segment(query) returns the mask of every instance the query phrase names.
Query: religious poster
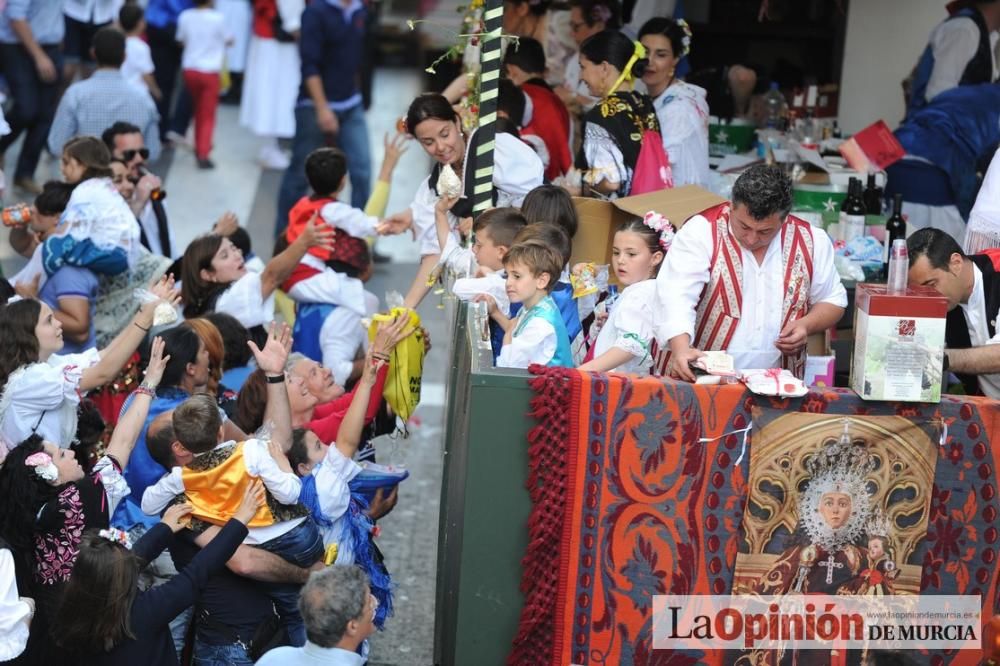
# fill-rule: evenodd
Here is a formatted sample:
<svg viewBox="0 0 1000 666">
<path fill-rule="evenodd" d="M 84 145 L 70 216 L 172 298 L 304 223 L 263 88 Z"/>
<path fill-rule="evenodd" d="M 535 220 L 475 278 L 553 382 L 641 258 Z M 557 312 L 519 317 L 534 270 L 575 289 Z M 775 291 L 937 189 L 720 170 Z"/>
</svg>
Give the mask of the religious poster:
<svg viewBox="0 0 1000 666">
<path fill-rule="evenodd" d="M 914 554 L 927 532 L 940 426 L 938 421 L 918 423 L 903 417 L 838 416 L 804 413 L 783 413 L 770 420 L 762 419 L 759 408 L 755 413 L 750 464 L 749 491 L 735 567 L 734 592 L 771 595 L 804 594 L 877 595 L 919 594 L 921 567 Z"/>
</svg>

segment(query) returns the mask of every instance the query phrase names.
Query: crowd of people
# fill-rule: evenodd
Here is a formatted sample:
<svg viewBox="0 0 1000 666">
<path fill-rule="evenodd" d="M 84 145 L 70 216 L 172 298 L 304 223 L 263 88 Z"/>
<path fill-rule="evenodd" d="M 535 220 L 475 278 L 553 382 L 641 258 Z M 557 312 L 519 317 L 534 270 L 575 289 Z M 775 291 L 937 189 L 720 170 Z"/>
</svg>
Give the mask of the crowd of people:
<svg viewBox="0 0 1000 666">
<path fill-rule="evenodd" d="M 622 197 L 658 186 L 707 183 L 709 94 L 677 75 L 693 36 L 685 21 L 650 14 L 631 27 L 616 0 L 572 0 L 560 14 L 537 0 L 506 0 L 503 31 L 520 37 L 504 51 L 490 210 L 473 217 L 475 159 L 483 138 L 462 116 L 463 77 L 442 93 L 424 92 L 409 103 L 398 136 L 386 136 L 384 158 L 374 184 L 360 81 L 368 9 L 360 0 L 319 3 L 255 0 L 252 21 L 231 3 L 151 1 L 144 11 L 127 2 L 115 17 L 109 0 L 9 0 L 0 19 L 0 55 L 14 105 L 0 151 L 24 134 L 12 181 L 36 199 L 11 229 L 10 243 L 27 263 L 0 284 L 0 498 L 0 659 L 27 664 L 175 664 L 187 654 L 197 664 L 363 663 L 373 631 L 390 620 L 395 583 L 376 543 L 377 521 L 393 509 L 399 493 L 391 483 L 367 495 L 356 482 L 374 463 L 373 438 L 396 427 L 384 393 L 395 348 L 412 337 L 427 341 L 409 317 L 444 271 L 457 298 L 484 303 L 497 366 L 561 365 L 587 371 L 654 372 L 693 382 L 697 360 L 708 350 L 727 350 L 738 369 L 784 367 L 801 377 L 807 337 L 835 325 L 848 303 L 827 234 L 790 214 L 792 183 L 780 167 L 753 165 L 736 180 L 728 201 L 691 218 L 679 229 L 657 212 L 631 218 L 613 233 L 609 282 L 596 274 L 601 256 L 570 265 L 579 220 L 572 195 Z M 184 249 L 174 243 L 161 179 L 151 171 L 163 146 L 180 142 L 193 117 L 197 164 L 210 169 L 213 128 L 226 61 L 241 67 L 242 123 L 263 141 L 263 165 L 283 169 L 272 258 L 258 257 L 235 215 L 223 213 Z M 911 280 L 949 292 L 953 308 L 977 297 L 995 311 L 995 262 L 966 257 L 951 238 L 937 230 L 911 239 Z M 422 259 L 395 315 L 367 324 L 389 305 L 364 288 L 373 271 L 372 238 L 411 230 Z M 996 393 L 989 374 L 1000 371 L 986 347 L 995 332 L 982 316 L 951 336 L 953 370 L 981 377 L 969 387 Z M 433 164 L 405 210 L 386 214 L 393 173 L 408 140 L 418 144 Z M 62 180 L 34 183 L 38 159 L 44 149 L 59 157 Z M 286 324 L 275 312 L 279 296 L 295 304 Z M 746 91 L 736 70 L 728 80 L 734 100 Z M 278 139 L 291 140 L 291 156 L 282 153 Z"/>
</svg>

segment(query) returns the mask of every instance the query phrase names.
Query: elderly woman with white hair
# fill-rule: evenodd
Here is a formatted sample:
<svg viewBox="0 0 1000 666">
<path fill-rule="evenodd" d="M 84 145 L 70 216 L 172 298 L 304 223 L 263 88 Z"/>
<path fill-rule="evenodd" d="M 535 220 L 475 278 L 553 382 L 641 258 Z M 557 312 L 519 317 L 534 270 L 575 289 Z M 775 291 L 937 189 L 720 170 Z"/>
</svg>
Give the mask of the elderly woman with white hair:
<svg viewBox="0 0 1000 666">
<path fill-rule="evenodd" d="M 375 631 L 374 618 L 378 603 L 370 592 L 367 576 L 358 567 L 337 565 L 312 574 L 302 590 L 299 605 L 306 626 L 307 642 L 302 648 L 281 647 L 268 652 L 256 663 L 260 666 L 291 666 L 306 663 L 339 666 L 359 666 L 364 663 L 368 637 Z"/>
</svg>

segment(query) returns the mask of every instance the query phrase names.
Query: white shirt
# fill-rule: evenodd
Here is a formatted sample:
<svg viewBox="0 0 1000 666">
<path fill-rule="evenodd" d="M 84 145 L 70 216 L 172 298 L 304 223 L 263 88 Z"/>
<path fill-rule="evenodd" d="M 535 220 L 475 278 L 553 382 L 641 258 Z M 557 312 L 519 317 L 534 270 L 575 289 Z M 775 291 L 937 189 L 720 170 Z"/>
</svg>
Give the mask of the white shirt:
<svg viewBox="0 0 1000 666">
<path fill-rule="evenodd" d="M 21 601 L 15 578 L 15 567 L 11 551 L 5 548 L 0 550 L 0 661 L 9 661 L 21 654 L 26 647 L 29 633 L 29 625 L 33 613 L 28 603 Z"/>
<path fill-rule="evenodd" d="M 446 244 L 441 253 L 439 263 L 444 265 L 458 276 L 467 276 L 475 272 L 477 265 L 471 248 L 464 247 L 456 229 L 451 229 L 446 240 Z"/>
<path fill-rule="evenodd" d="M 522 308 L 514 324 L 516 332 L 513 336 L 511 342 L 503 346 L 496 362 L 496 367 L 526 368 L 533 363 L 545 365 L 553 358 L 557 347 L 557 334 L 555 328 L 541 316 L 534 316 L 518 331 L 519 324 L 527 308 Z"/>
<path fill-rule="evenodd" d="M 509 316 L 510 310 L 510 304 L 506 289 L 506 279 L 501 271 L 497 271 L 480 278 L 461 278 L 454 281 L 453 288 L 453 294 L 462 301 L 469 301 L 481 294 L 487 294 L 494 299 L 499 309 L 505 316 Z"/>
<path fill-rule="evenodd" d="M 268 491 L 279 503 L 291 505 L 297 503 L 301 489 L 301 481 L 294 473 L 281 471 L 268 449 L 267 442 L 256 439 L 247 439 L 243 446 L 243 460 L 248 476 L 259 477 Z M 141 508 L 148 515 L 159 515 L 175 497 L 184 493 L 183 468 L 174 466 L 170 472 L 153 485 L 148 487 L 142 497 Z M 302 522 L 304 517 L 263 527 L 250 527 L 245 542 L 250 545 L 257 545 L 281 536 Z M 216 448 L 233 444 L 231 441 L 219 444 Z"/>
<path fill-rule="evenodd" d="M 10 375 L 0 397 L 0 437 L 8 450 L 19 444 L 34 432 L 45 440 L 67 449 L 74 439 L 77 425 L 77 409 L 80 402 L 79 388 L 83 371 L 97 363 L 101 358 L 96 348 L 80 354 L 51 355 L 46 362 L 38 362 L 18 368 Z"/>
<path fill-rule="evenodd" d="M 138 220 L 143 231 L 150 246 L 150 252 L 157 255 L 166 256 L 163 246 L 163 240 L 160 236 L 157 217 L 154 211 L 152 202 L 149 200 L 143 208 Z M 166 228 L 168 235 L 168 240 L 170 240 L 170 226 L 168 221 Z M 165 202 L 161 201 L 162 206 Z"/>
<path fill-rule="evenodd" d="M 359 238 L 371 237 L 377 235 L 376 227 L 379 221 L 378 217 L 368 215 L 362 210 L 353 207 L 343 202 L 336 201 L 324 205 L 320 211 L 321 218 L 330 225 L 340 229 L 352 236 Z"/>
<path fill-rule="evenodd" d="M 139 90 L 148 92 L 148 87 L 142 76 L 154 73 L 154 66 L 151 56 L 150 46 L 140 38 L 133 35 L 126 38 L 126 55 L 120 71 L 125 80 Z"/>
<path fill-rule="evenodd" d="M 1000 149 L 993 156 L 969 217 L 967 232 L 964 245 L 967 253 L 978 252 L 987 247 L 995 247 L 1000 246 Z"/>
<path fill-rule="evenodd" d="M 262 296 L 261 274 L 248 270 L 243 276 L 229 286 L 216 300 L 215 311 L 231 315 L 247 328 L 267 325 L 273 320 L 275 308 L 274 302 L 275 298 L 273 292 L 266 300 Z"/>
<path fill-rule="evenodd" d="M 176 39 L 183 44 L 182 68 L 207 73 L 218 73 L 222 69 L 227 41 L 232 39 L 232 33 L 226 25 L 224 14 L 214 9 L 205 7 L 188 9 L 181 12 L 178 18 Z"/>
<path fill-rule="evenodd" d="M 742 248 L 742 306 L 739 320 L 726 352 L 733 356 L 736 370 L 778 367 L 781 355 L 774 344 L 780 332 L 784 289 L 781 235 L 779 231 L 768 247 L 763 261 L 759 264 L 751 252 Z M 660 345 L 665 346 L 670 338 L 687 332 L 694 345 L 695 315 L 703 289 L 708 282 L 713 245 L 711 225 L 705 217 L 698 215 L 688 220 L 677 233 L 656 280 L 657 286 L 656 294 L 660 317 L 655 324 L 655 335 Z M 847 295 L 834 265 L 834 253 L 832 243 L 825 232 L 809 227 L 813 240 L 813 272 L 808 302 L 812 306 L 820 302 L 846 308 Z"/>
<path fill-rule="evenodd" d="M 974 288 L 967 304 L 960 304 L 966 320 L 970 338 L 970 342 L 973 347 L 981 347 L 987 345 L 1000 343 L 1000 332 L 990 339 L 988 329 L 988 315 L 985 308 L 985 299 L 983 282 L 981 270 L 973 263 L 974 277 Z M 981 374 L 977 376 L 980 388 L 985 395 L 993 399 L 1000 399 L 1000 374 Z M 995 318 L 997 313 L 992 313 Z"/>
<path fill-rule="evenodd" d="M 934 67 L 927 84 L 925 95 L 928 102 L 942 92 L 958 86 L 963 73 L 978 49 L 980 37 L 980 31 L 973 19 L 966 17 L 958 17 L 939 24 L 932 32 L 930 42 L 934 58 Z M 998 41 L 998 31 L 992 31 L 989 36 L 991 48 L 996 52 Z M 996 81 L 998 69 L 997 59 L 994 54 L 992 79 Z"/>
<path fill-rule="evenodd" d="M 256 663 L 260 666 L 362 666 L 366 661 L 365 657 L 351 651 L 335 647 L 329 648 L 324 648 L 308 641 L 303 647 L 282 646 L 269 651 Z"/>
<path fill-rule="evenodd" d="M 122 0 L 63 0 L 63 14 L 82 23 L 98 25 L 114 21 L 122 4 Z"/>
<path fill-rule="evenodd" d="M 320 259 L 307 253 L 300 262 L 321 272 L 318 274 L 299 281 L 287 292 L 288 296 L 297 302 L 334 304 L 349 308 L 361 316 L 366 316 L 368 307 L 363 283 L 359 279 L 349 277 L 330 268 Z"/>
<path fill-rule="evenodd" d="M 503 132 L 495 136 L 493 183 L 497 190 L 497 207 L 520 206 L 528 192 L 543 183 L 544 171 L 540 158 L 529 146 L 513 135 Z M 430 186 L 428 176 L 420 186 L 410 207 L 416 238 L 419 243 L 422 256 L 440 254 L 441 250 L 437 237 L 435 218 L 435 207 L 438 197 Z M 466 143 L 465 176 L 472 177 L 473 170 L 469 154 L 470 142 Z M 459 221 L 449 213 L 450 227 L 456 227 Z"/>
<path fill-rule="evenodd" d="M 708 119 L 709 111 L 706 99 L 706 92 L 703 88 L 678 80 L 653 101 L 659 123 L 664 146 L 672 172 L 674 187 L 692 184 L 708 187 L 710 172 L 708 158 Z"/>
<path fill-rule="evenodd" d="M 363 469 L 355 462 L 341 453 L 333 442 L 328 448 L 326 457 L 312 471 L 315 480 L 320 509 L 325 517 L 334 524 L 327 526 L 318 525 L 320 530 L 325 548 L 334 543 L 338 544 L 336 564 L 353 564 L 354 556 L 350 539 L 344 539 L 345 515 L 350 505 L 351 493 L 349 484 Z"/>
<path fill-rule="evenodd" d="M 609 316 L 599 332 L 595 342 L 594 359 L 615 347 L 631 353 L 633 358 L 612 370 L 619 372 L 649 374 L 653 359 L 650 353 L 650 346 L 653 339 L 654 310 L 656 303 L 656 281 L 652 278 L 631 285 L 624 289 L 612 306 Z"/>
<path fill-rule="evenodd" d="M 325 319 L 319 334 L 319 341 L 322 352 L 323 365 L 331 370 L 335 382 L 343 386 L 350 378 L 358 352 L 367 348 L 367 329 L 362 326 L 362 315 L 346 307 L 337 307 Z M 366 311 L 363 316 L 370 317 L 378 311 L 379 301 L 375 295 L 365 291 Z"/>
</svg>

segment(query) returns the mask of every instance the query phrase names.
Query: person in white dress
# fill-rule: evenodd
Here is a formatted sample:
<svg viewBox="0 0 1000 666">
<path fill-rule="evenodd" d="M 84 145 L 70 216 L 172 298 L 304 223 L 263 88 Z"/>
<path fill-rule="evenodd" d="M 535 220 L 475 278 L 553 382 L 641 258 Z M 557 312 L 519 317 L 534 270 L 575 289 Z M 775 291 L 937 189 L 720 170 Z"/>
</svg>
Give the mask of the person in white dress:
<svg viewBox="0 0 1000 666">
<path fill-rule="evenodd" d="M 604 372 L 611 371 L 641 374 L 649 374 L 653 362 L 651 347 L 654 336 L 654 313 L 656 305 L 656 278 L 673 236 L 673 228 L 663 215 L 651 212 L 641 219 L 635 218 L 621 226 L 614 236 L 612 248 L 612 269 L 623 290 L 610 307 L 607 319 L 599 331 L 593 350 L 593 358 L 580 366 L 581 370 Z"/>
<path fill-rule="evenodd" d="M 264 140 L 258 159 L 265 168 L 280 170 L 288 168 L 289 158 L 279 147 L 278 138 L 291 139 L 295 134 L 296 125 L 294 111 L 301 81 L 300 60 L 296 39 L 301 25 L 301 18 L 305 5 L 304 0 L 254 0 L 253 33 L 250 40 L 240 111 L 240 124 Z"/>
<path fill-rule="evenodd" d="M 426 281 L 437 265 L 441 254 L 435 219 L 435 209 L 439 196 L 439 178 L 450 171 L 460 179 L 461 197 L 448 214 L 451 229 L 457 227 L 461 218 L 471 217 L 473 200 L 474 147 L 477 143 L 476 131 L 466 135 L 463 131 L 460 118 L 448 100 L 440 94 L 429 93 L 418 96 L 410 106 L 406 118 L 407 130 L 436 162 L 431 174 L 422 182 L 409 208 L 391 216 L 379 225 L 379 233 L 399 233 L 412 227 L 420 245 L 421 265 L 405 299 L 405 306 L 415 308 L 430 289 Z M 494 203 L 496 207 L 519 206 L 529 191 L 543 183 L 543 165 L 537 154 L 526 144 L 512 134 L 497 132 L 495 139 L 493 177 Z"/>
<path fill-rule="evenodd" d="M 690 50 L 691 34 L 687 23 L 681 19 L 654 18 L 643 25 L 639 33 L 639 40 L 645 47 L 649 61 L 642 78 L 652 100 L 658 118 L 665 151 L 670 164 L 675 187 L 692 184 L 708 187 L 710 174 L 708 155 L 708 124 L 709 110 L 704 89 L 676 78 L 675 73 L 678 63 Z"/>
<path fill-rule="evenodd" d="M 84 393 L 102 386 L 115 378 L 145 337 L 153 323 L 155 309 L 160 300 L 144 304 L 132 320 L 107 348 L 71 355 L 58 355 L 63 346 L 62 325 L 48 305 L 33 299 L 23 299 L 0 307 L 0 339 L 5 340 L 0 352 L 0 442 L 0 457 L 33 434 L 67 449 L 74 439 L 77 426 L 77 408 Z M 171 279 L 164 278 L 150 289 L 155 296 L 172 304 L 178 299 Z"/>
<path fill-rule="evenodd" d="M 1000 247 L 1000 149 L 993 156 L 970 214 L 964 241 L 964 251 L 968 254 L 975 254 L 988 249 Z"/>
<path fill-rule="evenodd" d="M 318 228 L 313 218 L 307 225 L 300 236 L 283 251 L 270 260 L 261 272 L 250 271 L 240 250 L 226 237 L 215 234 L 208 234 L 197 237 L 185 250 L 182 265 L 182 291 L 185 318 L 193 318 L 212 312 L 222 312 L 233 316 L 247 329 L 262 327 L 274 318 L 274 292 L 290 275 L 311 247 L 323 247 L 331 250 L 335 231 L 324 224 Z"/>
</svg>

